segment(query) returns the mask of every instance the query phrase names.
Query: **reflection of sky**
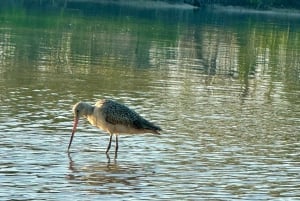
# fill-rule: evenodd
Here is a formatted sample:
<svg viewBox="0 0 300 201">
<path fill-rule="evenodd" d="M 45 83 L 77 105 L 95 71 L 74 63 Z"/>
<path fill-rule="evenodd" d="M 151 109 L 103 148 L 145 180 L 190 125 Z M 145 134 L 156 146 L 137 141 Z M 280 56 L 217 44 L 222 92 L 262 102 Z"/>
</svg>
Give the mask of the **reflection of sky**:
<svg viewBox="0 0 300 201">
<path fill-rule="evenodd" d="M 0 46 L 0 56 L 1 66 L 9 65 L 15 54 L 15 52 L 16 44 L 15 44 L 13 39 L 12 30 L 9 28 L 2 27 L 0 34 L 1 35 Z M 0 72 L 5 69 L 0 67 Z"/>
</svg>

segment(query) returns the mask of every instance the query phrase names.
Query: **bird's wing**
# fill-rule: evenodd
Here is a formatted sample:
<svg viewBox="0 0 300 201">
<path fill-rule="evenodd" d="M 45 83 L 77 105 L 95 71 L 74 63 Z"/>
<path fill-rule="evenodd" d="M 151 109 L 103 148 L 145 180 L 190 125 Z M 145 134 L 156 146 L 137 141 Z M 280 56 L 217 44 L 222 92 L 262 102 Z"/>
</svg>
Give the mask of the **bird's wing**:
<svg viewBox="0 0 300 201">
<path fill-rule="evenodd" d="M 131 127 L 138 129 L 147 129 L 155 131 L 159 131 L 162 129 L 161 128 L 148 121 L 142 117 L 137 113 L 126 106 L 122 104 L 115 102 L 111 100 L 101 100 L 96 103 L 96 106 L 101 108 L 100 111 L 101 111 L 104 118 L 108 123 L 115 124 L 113 125 L 119 124 Z"/>
<path fill-rule="evenodd" d="M 140 125 L 135 125 L 139 118 L 141 118 L 137 113 L 130 109 L 126 106 L 116 102 L 109 100 L 105 100 L 104 104 L 103 102 L 102 105 L 101 110 L 104 117 L 106 121 L 112 124 L 120 124 L 128 126 L 133 126 L 137 128 Z"/>
</svg>

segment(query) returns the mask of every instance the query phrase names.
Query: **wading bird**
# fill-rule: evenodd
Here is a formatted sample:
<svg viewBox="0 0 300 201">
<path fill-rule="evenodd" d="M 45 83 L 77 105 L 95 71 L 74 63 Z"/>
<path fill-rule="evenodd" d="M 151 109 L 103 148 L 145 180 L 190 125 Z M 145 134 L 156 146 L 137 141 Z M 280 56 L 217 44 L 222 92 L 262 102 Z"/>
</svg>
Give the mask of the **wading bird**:
<svg viewBox="0 0 300 201">
<path fill-rule="evenodd" d="M 117 158 L 118 146 L 118 134 L 135 134 L 148 133 L 159 134 L 159 131 L 161 131 L 161 128 L 148 121 L 142 117 L 137 113 L 124 105 L 111 100 L 98 100 L 94 106 L 84 102 L 80 102 L 76 103 L 73 107 L 74 119 L 74 123 L 70 140 L 68 150 L 69 151 L 78 123 L 80 117 L 82 116 L 86 118 L 92 125 L 97 127 L 109 133 L 110 135 L 110 139 L 106 151 L 107 157 L 111 146 L 112 136 L 115 135 L 116 137 L 115 154 L 115 158 Z"/>
</svg>

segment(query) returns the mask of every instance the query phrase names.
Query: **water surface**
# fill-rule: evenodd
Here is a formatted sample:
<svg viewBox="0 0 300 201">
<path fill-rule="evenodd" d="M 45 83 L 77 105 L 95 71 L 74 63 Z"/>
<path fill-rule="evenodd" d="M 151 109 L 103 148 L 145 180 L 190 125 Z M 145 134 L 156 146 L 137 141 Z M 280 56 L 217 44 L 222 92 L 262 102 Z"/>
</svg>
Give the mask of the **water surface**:
<svg viewBox="0 0 300 201">
<path fill-rule="evenodd" d="M 4 200 L 130 200 L 147 200 L 151 199 L 166 200 L 228 200 L 232 199 L 255 200 L 295 200 L 300 197 L 300 72 L 300 43 L 299 20 L 298 16 L 218 12 L 211 10 L 194 10 L 188 7 L 166 6 L 162 9 L 149 5 L 145 8 L 139 6 L 110 4 L 82 5 L 70 4 L 64 9 L 46 9 L 21 7 L 2 9 L 0 16 L 0 85 L 1 92 L 0 117 L 0 198 Z M 110 98 L 125 104 L 164 129 L 161 135 L 120 135 L 118 160 L 106 158 L 105 150 L 109 140 L 108 134 L 89 125 L 85 120 L 81 120 L 69 154 L 67 148 L 73 122 L 72 105 L 81 100 L 93 103 L 102 98 Z"/>
</svg>

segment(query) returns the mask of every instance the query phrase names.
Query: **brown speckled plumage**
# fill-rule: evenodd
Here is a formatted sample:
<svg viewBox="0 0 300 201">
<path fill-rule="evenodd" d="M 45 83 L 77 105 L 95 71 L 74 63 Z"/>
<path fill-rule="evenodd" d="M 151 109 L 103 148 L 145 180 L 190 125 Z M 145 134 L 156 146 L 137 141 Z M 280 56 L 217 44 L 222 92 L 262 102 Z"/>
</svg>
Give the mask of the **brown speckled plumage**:
<svg viewBox="0 0 300 201">
<path fill-rule="evenodd" d="M 115 125 L 117 124 L 121 124 L 126 126 L 131 127 L 138 129 L 148 129 L 155 132 L 160 131 L 161 129 L 145 119 L 138 114 L 134 111 L 130 109 L 126 106 L 122 104 L 115 102 L 111 100 L 100 100 L 95 104 L 96 108 L 98 105 L 101 109 L 102 114 L 107 122 L 108 122 Z"/>
<path fill-rule="evenodd" d="M 73 108 L 73 112 L 75 117 L 74 125 L 68 149 L 70 148 L 72 141 L 78 122 L 79 117 L 82 116 L 86 118 L 93 125 L 103 130 L 108 132 L 110 135 L 110 139 L 109 144 L 107 148 L 106 153 L 108 153 L 111 145 L 112 135 L 116 134 L 116 144 L 115 157 L 117 156 L 118 144 L 118 134 L 125 133 L 131 134 L 138 133 L 150 133 L 159 134 L 159 131 L 161 131 L 161 128 L 148 121 L 142 117 L 137 113 L 124 105 L 111 100 L 98 100 L 94 106 L 84 102 L 79 102 L 75 104 Z"/>
</svg>

